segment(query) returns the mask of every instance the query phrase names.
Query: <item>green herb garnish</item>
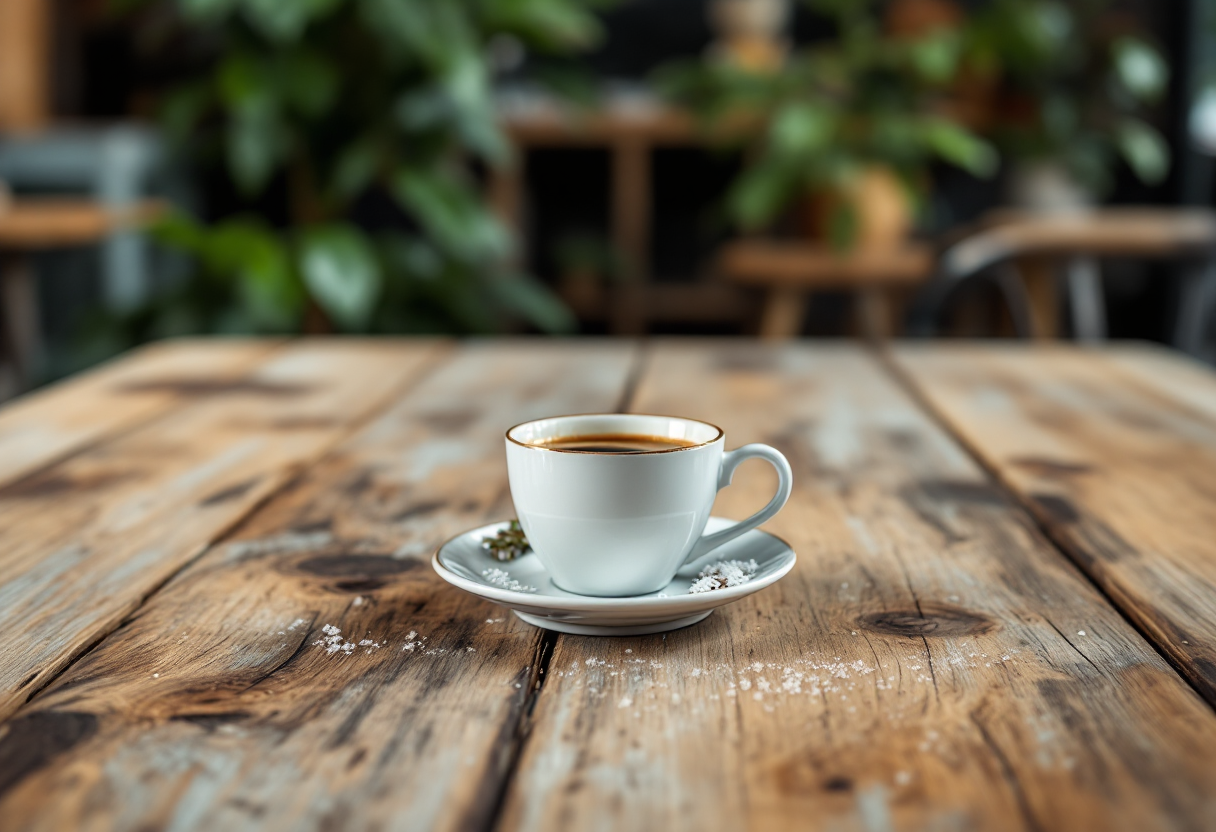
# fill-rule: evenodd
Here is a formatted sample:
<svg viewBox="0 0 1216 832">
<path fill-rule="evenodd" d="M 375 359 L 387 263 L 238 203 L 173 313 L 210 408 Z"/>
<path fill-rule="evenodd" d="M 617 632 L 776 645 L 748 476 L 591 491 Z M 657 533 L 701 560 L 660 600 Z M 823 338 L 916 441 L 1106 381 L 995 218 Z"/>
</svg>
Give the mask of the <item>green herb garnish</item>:
<svg viewBox="0 0 1216 832">
<path fill-rule="evenodd" d="M 507 528 L 499 530 L 494 536 L 484 538 L 481 542 L 482 546 L 496 561 L 511 561 L 524 554 L 528 553 L 531 549 L 518 520 L 511 520 Z"/>
</svg>

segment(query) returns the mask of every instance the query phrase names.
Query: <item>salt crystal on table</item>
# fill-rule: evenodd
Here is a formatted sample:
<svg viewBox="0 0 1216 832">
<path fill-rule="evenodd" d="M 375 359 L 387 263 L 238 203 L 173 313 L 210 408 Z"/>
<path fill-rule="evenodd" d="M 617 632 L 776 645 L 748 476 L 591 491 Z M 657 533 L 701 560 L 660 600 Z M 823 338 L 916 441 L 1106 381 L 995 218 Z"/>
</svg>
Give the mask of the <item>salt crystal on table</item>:
<svg viewBox="0 0 1216 832">
<path fill-rule="evenodd" d="M 352 603 L 353 606 L 361 606 L 364 602 L 364 598 L 361 596 L 357 596 Z"/>
<path fill-rule="evenodd" d="M 1081 630 L 1077 632 L 1077 635 L 1081 636 L 1085 636 L 1087 631 Z"/>
</svg>

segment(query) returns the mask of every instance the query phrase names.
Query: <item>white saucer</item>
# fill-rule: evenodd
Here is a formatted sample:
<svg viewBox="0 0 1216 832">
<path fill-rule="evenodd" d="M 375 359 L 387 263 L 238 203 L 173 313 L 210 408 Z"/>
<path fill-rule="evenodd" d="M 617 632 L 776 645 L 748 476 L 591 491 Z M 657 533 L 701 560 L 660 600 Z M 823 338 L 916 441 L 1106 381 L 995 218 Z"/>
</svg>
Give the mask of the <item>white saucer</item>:
<svg viewBox="0 0 1216 832">
<path fill-rule="evenodd" d="M 612 598 L 577 595 L 556 587 L 534 553 L 503 563 L 493 560 L 482 547 L 480 542 L 508 525 L 503 521 L 466 532 L 443 544 L 431 560 L 435 570 L 444 580 L 471 593 L 511 608 L 519 618 L 537 627 L 579 635 L 642 635 L 678 629 L 702 621 L 716 608 L 743 598 L 773 584 L 789 572 L 796 562 L 796 554 L 784 540 L 754 529 L 718 548 L 716 560 L 755 560 L 759 568 L 750 581 L 738 586 L 689 595 L 690 579 L 677 577 L 663 590 L 645 595 Z M 494 584 L 481 574 L 487 569 L 501 569 L 521 585 L 535 587 L 535 592 L 516 591 Z M 714 532 L 735 522 L 711 516 L 705 532 Z"/>
</svg>

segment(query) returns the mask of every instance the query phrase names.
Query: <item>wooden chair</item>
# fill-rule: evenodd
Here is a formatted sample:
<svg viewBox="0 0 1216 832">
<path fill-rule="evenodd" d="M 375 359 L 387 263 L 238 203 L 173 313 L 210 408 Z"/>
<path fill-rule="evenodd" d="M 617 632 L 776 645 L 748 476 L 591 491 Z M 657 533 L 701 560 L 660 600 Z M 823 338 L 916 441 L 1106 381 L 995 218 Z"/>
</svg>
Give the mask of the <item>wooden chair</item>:
<svg viewBox="0 0 1216 832">
<path fill-rule="evenodd" d="M 41 316 L 37 290 L 28 254 L 40 250 L 93 244 L 116 232 L 146 223 L 163 210 L 163 205 L 154 201 L 144 201 L 122 211 L 110 209 L 92 200 L 54 198 L 14 198 L 5 205 L 0 205 L 0 364 L 6 365 L 15 379 L 16 392 L 25 389 L 38 368 L 42 357 Z"/>
<path fill-rule="evenodd" d="M 922 336 L 934 335 L 943 307 L 961 283 L 982 276 L 995 278 L 1009 305 L 1016 333 L 1021 337 L 1052 338 L 1059 335 L 1058 281 L 1062 278 L 1070 300 L 1073 334 L 1079 341 L 1099 341 L 1107 334 L 1098 258 L 1170 259 L 1182 263 L 1184 273 L 1173 339 L 1176 346 L 1196 356 L 1204 352 L 1205 329 L 1216 313 L 1216 213 L 1205 209 L 1167 208 L 1112 208 L 1060 215 L 1036 214 L 1004 211 L 988 216 L 979 230 L 943 251 L 934 278 L 915 301 L 909 317 L 909 333 Z"/>
</svg>

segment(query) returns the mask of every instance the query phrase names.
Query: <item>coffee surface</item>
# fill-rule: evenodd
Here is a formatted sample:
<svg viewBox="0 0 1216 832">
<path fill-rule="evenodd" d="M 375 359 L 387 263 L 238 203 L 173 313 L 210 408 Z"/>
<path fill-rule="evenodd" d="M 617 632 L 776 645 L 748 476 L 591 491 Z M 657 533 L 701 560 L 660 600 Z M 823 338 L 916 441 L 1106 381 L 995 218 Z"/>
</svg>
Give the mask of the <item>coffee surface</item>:
<svg viewBox="0 0 1216 832">
<path fill-rule="evenodd" d="M 613 434 L 596 434 L 560 437 L 542 442 L 533 443 L 539 447 L 560 450 L 568 450 L 592 453 L 641 453 L 693 447 L 699 443 L 688 440 L 648 435 L 611 433 Z"/>
</svg>

